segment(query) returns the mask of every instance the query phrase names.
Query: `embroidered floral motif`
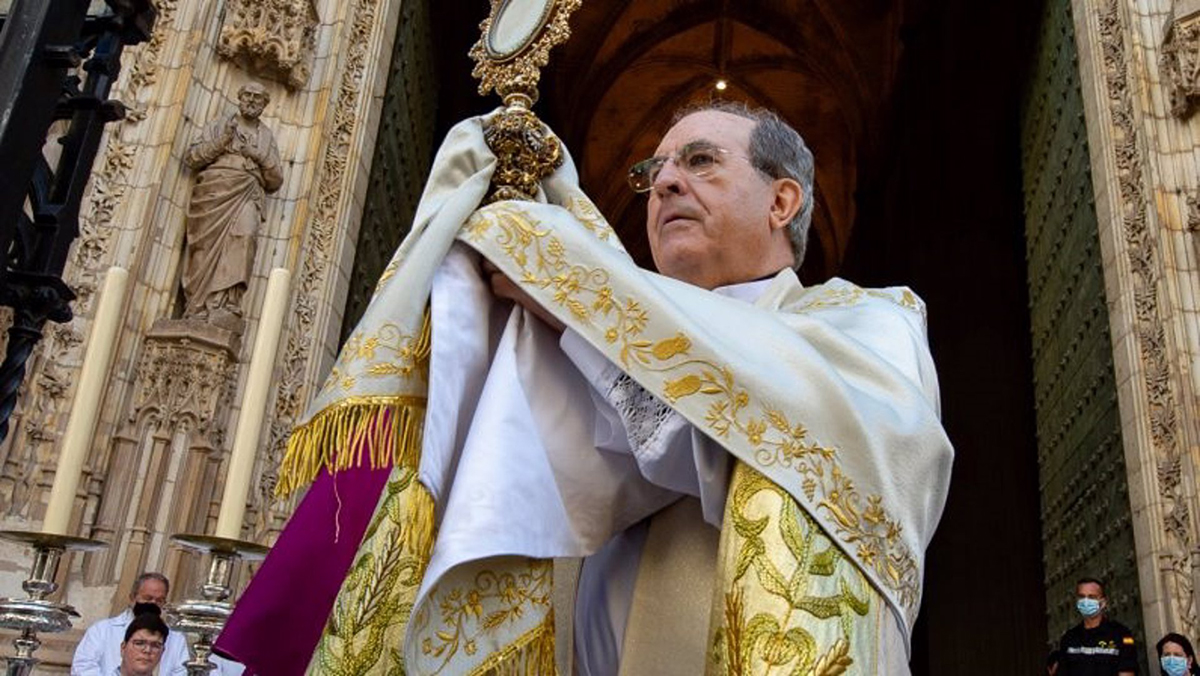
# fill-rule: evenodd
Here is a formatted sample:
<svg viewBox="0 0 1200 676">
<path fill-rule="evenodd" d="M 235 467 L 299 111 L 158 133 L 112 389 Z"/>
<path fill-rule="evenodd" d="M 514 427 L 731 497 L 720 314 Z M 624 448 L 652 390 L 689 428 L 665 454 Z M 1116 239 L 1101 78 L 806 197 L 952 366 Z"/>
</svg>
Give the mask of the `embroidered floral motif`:
<svg viewBox="0 0 1200 676">
<path fill-rule="evenodd" d="M 606 242 L 623 251 L 624 249 L 615 232 L 607 222 L 594 204 L 582 193 L 576 193 L 566 200 L 565 207 L 578 221 L 582 225 L 596 236 L 598 240 Z"/>
<path fill-rule="evenodd" d="M 385 494 L 365 534 L 356 560 L 343 584 L 310 666 L 309 672 L 339 676 L 357 676 L 364 673 L 403 674 L 405 670 L 400 648 L 416 594 L 428 562 L 433 540 L 433 502 L 427 491 L 416 479 L 416 469 L 410 466 L 397 468 L 387 485 Z"/>
<path fill-rule="evenodd" d="M 394 257 L 385 268 L 375 286 L 374 293 L 377 295 L 396 274 L 403 260 L 402 258 Z"/>
<path fill-rule="evenodd" d="M 843 673 L 856 662 L 850 648 L 857 632 L 869 631 L 872 591 L 865 579 L 790 495 L 755 470 L 740 462 L 732 479 L 721 546 L 722 554 L 717 623 L 710 645 L 710 672 L 738 675 L 765 673 L 777 668 L 782 673 L 829 676 Z M 871 664 L 860 664 L 859 669 L 870 670 Z"/>
<path fill-rule="evenodd" d="M 478 242 L 490 236 L 523 271 L 519 283 L 552 293 L 550 302 L 567 309 L 576 320 L 588 326 L 600 325 L 601 334 L 607 342 L 621 344 L 621 360 L 627 367 L 631 358 L 648 364 L 653 343 L 637 339 L 646 326 L 648 315 L 638 302 L 631 298 L 617 299 L 609 282 L 609 273 L 603 269 L 573 265 L 568 262 L 562 242 L 547 229 L 537 228 L 522 212 L 510 207 L 497 206 L 475 212 L 465 225 L 464 230 L 472 241 Z M 498 234 L 490 235 L 494 229 Z"/>
<path fill-rule="evenodd" d="M 797 311 L 801 312 L 818 309 L 836 307 L 849 307 L 857 304 L 867 297 L 877 298 L 891 302 L 911 311 L 916 312 L 924 318 L 926 310 L 924 305 L 908 288 L 900 287 L 885 289 L 865 289 L 847 283 L 838 284 L 826 284 L 815 292 L 810 291 L 811 298 L 807 299 Z"/>
<path fill-rule="evenodd" d="M 372 333 L 354 332 L 346 342 L 322 389 L 320 397 L 335 389 L 349 392 L 360 378 L 398 376 L 407 379 L 417 375 L 422 383 L 428 382 L 428 360 L 423 358 L 428 354 L 429 335 L 429 317 L 427 311 L 422 329 L 415 334 L 406 332 L 402 327 L 394 323 L 383 323 Z M 366 366 L 350 366 L 357 362 L 369 362 Z"/>
<path fill-rule="evenodd" d="M 909 611 L 915 610 L 920 597 L 920 574 L 915 558 L 901 538 L 902 526 L 888 514 L 879 495 L 862 496 L 842 469 L 837 450 L 817 443 L 802 424 L 793 423 L 781 410 L 756 400 L 739 384 L 730 366 L 690 356 L 692 340 L 682 333 L 655 341 L 643 336 L 651 317 L 634 296 L 618 297 L 607 270 L 572 263 L 560 239 L 513 205 L 501 204 L 475 212 L 463 227 L 468 238 L 475 242 L 490 240 L 520 269 L 518 282 L 544 302 L 566 308 L 586 331 L 592 329 L 618 349 L 617 358 L 625 371 L 661 374 L 663 384 L 656 394 L 675 405 L 692 396 L 709 398 L 703 423 L 719 438 L 739 437 L 752 451 L 755 462 L 762 468 L 785 468 L 800 474 L 805 499 L 828 518 L 827 524 L 864 567 L 871 569 Z M 798 312 L 860 302 L 865 294 L 884 298 L 911 309 L 922 310 L 920 302 L 907 290 L 869 292 L 849 284 L 839 285 L 801 307 Z"/>
<path fill-rule="evenodd" d="M 708 428 L 722 439 L 736 433 L 748 442 L 760 467 L 784 467 L 802 476 L 801 485 L 807 499 L 826 515 L 837 536 L 854 550 L 859 561 L 876 572 L 882 582 L 897 592 L 901 603 L 914 609 L 920 597 L 920 576 L 916 561 L 900 538 L 902 527 L 887 515 L 879 495 L 862 496 L 842 469 L 837 450 L 817 443 L 803 425 L 792 423 L 782 411 L 756 404 L 746 390 L 738 386 L 734 375 L 728 367 L 697 359 L 688 359 L 670 368 L 692 368 L 691 373 L 665 383 L 664 396 L 673 403 L 685 397 L 700 395 L 711 398 L 705 418 Z"/>
<path fill-rule="evenodd" d="M 422 615 L 435 610 L 439 621 L 431 624 L 428 617 L 418 618 L 414 623 L 422 654 L 435 659 L 436 666 L 430 673 L 441 673 L 450 666 L 464 664 L 460 651 L 468 657 L 475 656 L 482 648 L 494 663 L 503 655 L 521 662 L 538 661 L 548 657 L 553 665 L 553 623 L 551 607 L 553 569 L 551 560 L 523 559 L 513 564 L 479 571 L 469 584 L 441 584 L 430 591 L 422 606 Z M 508 637 L 518 622 L 529 617 L 542 617 L 533 631 L 515 640 Z M 499 665 L 486 663 L 474 671 L 484 671 Z M 507 647 L 496 650 L 497 645 Z"/>
</svg>

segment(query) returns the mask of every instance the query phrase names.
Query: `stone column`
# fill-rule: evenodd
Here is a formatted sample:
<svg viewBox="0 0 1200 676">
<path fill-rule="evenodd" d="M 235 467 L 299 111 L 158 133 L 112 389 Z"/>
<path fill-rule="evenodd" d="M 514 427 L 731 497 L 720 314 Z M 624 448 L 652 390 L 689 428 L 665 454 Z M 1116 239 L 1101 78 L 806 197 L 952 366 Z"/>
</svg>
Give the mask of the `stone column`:
<svg viewBox="0 0 1200 676">
<path fill-rule="evenodd" d="M 1181 54 L 1196 53 L 1195 31 L 1177 23 L 1194 13 L 1193 0 L 1072 0 L 1106 288 L 1141 593 L 1147 641 L 1173 629 L 1192 636 L 1197 634 L 1197 531 L 1196 470 L 1200 463 L 1196 405 L 1200 389 L 1197 361 L 1200 351 L 1200 280 L 1191 205 L 1200 189 L 1200 127 L 1195 119 L 1178 116 L 1180 95 L 1172 92 L 1173 79 L 1162 67 Z"/>
</svg>

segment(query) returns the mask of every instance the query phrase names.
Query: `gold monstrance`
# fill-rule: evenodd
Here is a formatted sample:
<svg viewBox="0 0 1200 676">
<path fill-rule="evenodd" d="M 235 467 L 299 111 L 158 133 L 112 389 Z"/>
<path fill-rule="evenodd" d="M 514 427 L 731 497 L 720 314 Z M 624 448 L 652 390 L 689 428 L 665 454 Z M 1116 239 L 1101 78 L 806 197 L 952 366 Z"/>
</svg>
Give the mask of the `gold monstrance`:
<svg viewBox="0 0 1200 676">
<path fill-rule="evenodd" d="M 469 52 L 476 65 L 471 75 L 480 79 L 479 93 L 485 95 L 494 90 L 503 100 L 505 109 L 489 119 L 484 128 L 485 140 L 498 160 L 487 202 L 512 199 L 535 201 L 539 182 L 562 164 L 563 155 L 560 143 L 530 109 L 538 97 L 537 86 L 540 79 L 540 69 L 548 63 L 550 49 L 569 38 L 569 15 L 580 6 L 582 0 L 492 0 L 490 14 L 481 24 L 481 37 Z"/>
</svg>

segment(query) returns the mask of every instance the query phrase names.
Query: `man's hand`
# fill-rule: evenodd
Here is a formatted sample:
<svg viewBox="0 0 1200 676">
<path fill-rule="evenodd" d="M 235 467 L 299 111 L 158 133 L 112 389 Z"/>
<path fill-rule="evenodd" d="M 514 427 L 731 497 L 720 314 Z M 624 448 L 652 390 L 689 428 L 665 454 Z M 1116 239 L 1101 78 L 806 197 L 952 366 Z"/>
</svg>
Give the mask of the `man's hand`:
<svg viewBox="0 0 1200 676">
<path fill-rule="evenodd" d="M 493 294 L 498 297 L 510 300 L 520 305 L 540 319 L 556 332 L 561 334 L 565 328 L 564 324 L 557 319 L 488 260 L 483 259 L 483 273 L 488 278 Z"/>
<path fill-rule="evenodd" d="M 253 143 L 243 143 L 241 145 L 240 152 L 244 158 L 251 160 L 256 165 L 261 166 L 264 162 L 264 158 L 263 153 L 259 152 L 257 144 Z"/>
</svg>

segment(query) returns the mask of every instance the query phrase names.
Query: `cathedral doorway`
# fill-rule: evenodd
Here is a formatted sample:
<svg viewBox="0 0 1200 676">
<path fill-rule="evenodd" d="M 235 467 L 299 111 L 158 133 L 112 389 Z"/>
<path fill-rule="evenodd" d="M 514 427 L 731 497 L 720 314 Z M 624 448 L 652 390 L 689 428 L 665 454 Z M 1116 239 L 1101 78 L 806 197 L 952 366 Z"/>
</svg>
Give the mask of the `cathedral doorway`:
<svg viewBox="0 0 1200 676">
<path fill-rule="evenodd" d="M 739 99 L 776 109 L 802 132 L 817 157 L 817 204 L 803 279 L 811 284 L 838 275 L 864 285 L 910 285 L 928 304 L 931 342 L 941 381 L 943 417 L 957 451 L 949 503 L 928 555 L 923 608 L 913 643 L 914 674 L 1037 674 L 1045 658 L 1052 624 L 1048 622 L 1022 191 L 1021 124 L 1044 2 L 982 3 L 969 0 L 622 0 L 585 3 L 571 19 L 572 39 L 552 52 L 536 112 L 567 142 L 583 183 L 639 262 L 651 265 L 642 229 L 642 199 L 625 189 L 624 174 L 630 163 L 651 154 L 676 107 L 708 97 Z M 417 0 L 404 3 L 402 23 L 365 215 L 346 322 L 351 327 L 383 262 L 369 260 L 370 251 L 392 251 L 407 224 L 433 150 L 451 124 L 497 105 L 476 95 L 467 52 L 476 37 L 482 6 L 462 0 L 442 0 L 434 11 Z M 387 190 L 412 204 L 384 203 L 374 195 Z"/>
</svg>

